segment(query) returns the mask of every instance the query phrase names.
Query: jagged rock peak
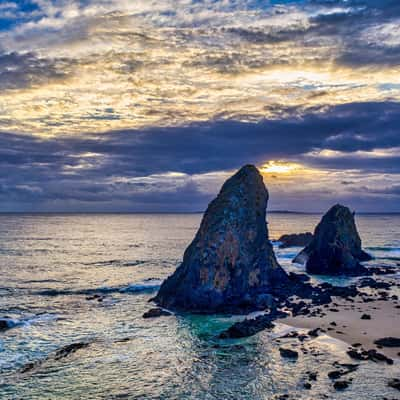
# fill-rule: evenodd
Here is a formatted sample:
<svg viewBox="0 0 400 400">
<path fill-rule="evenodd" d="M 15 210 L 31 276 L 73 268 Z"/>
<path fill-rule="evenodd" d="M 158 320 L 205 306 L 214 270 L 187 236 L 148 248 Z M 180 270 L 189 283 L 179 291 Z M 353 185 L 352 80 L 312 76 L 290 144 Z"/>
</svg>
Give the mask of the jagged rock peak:
<svg viewBox="0 0 400 400">
<path fill-rule="evenodd" d="M 261 175 L 254 165 L 246 165 L 224 183 L 219 194 L 209 205 L 204 215 L 199 229 L 193 241 L 185 251 L 182 263 L 173 274 L 162 285 L 154 301 L 163 307 L 181 309 L 199 312 L 240 312 L 247 309 L 263 309 L 271 303 L 271 292 L 287 282 L 287 275 L 278 264 L 269 241 L 266 220 L 266 208 L 268 200 L 268 194 Z"/>
</svg>

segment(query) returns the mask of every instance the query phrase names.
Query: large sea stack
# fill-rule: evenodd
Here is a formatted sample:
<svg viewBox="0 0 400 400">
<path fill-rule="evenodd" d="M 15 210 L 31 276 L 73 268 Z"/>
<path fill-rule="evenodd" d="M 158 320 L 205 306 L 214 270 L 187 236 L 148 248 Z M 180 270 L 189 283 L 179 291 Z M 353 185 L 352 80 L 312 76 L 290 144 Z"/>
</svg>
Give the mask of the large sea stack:
<svg viewBox="0 0 400 400">
<path fill-rule="evenodd" d="M 371 256 L 362 250 L 361 245 L 361 240 L 355 224 L 354 215 L 347 207 L 337 204 L 330 209 L 324 216 L 316 228 L 314 233 L 314 237 L 310 244 L 293 260 L 297 262 L 305 263 L 307 272 L 312 274 L 333 275 L 344 275 L 353 276 L 367 274 L 367 269 L 359 263 L 361 262 L 371 260 Z"/>
<path fill-rule="evenodd" d="M 268 235 L 266 220 L 266 209 L 268 198 L 268 193 L 264 185 L 262 177 L 256 167 L 247 164 L 225 182 L 218 196 L 209 204 L 198 231 L 193 241 L 185 251 L 183 261 L 174 274 L 164 281 L 154 301 L 161 306 L 168 308 L 202 313 L 217 312 L 239 312 L 266 308 L 271 302 L 271 293 L 278 291 L 280 286 L 286 284 L 288 279 L 286 274 L 277 262 Z"/>
</svg>

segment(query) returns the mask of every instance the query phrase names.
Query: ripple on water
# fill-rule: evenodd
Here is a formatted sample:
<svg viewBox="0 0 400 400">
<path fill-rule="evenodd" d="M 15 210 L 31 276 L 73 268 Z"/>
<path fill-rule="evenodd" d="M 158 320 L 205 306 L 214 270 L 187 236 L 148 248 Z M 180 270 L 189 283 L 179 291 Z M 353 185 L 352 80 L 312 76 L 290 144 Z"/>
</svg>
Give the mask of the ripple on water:
<svg viewBox="0 0 400 400">
<path fill-rule="evenodd" d="M 334 361 L 351 362 L 343 350 L 342 344 L 328 337 L 319 337 L 304 344 L 304 354 L 297 339 L 277 339 L 290 329 L 279 323 L 272 332 L 265 331 L 251 338 L 236 340 L 219 340 L 217 334 L 244 316 L 222 317 L 179 315 L 144 320 L 141 315 L 151 307 L 148 301 L 165 277 L 169 275 L 180 262 L 184 250 L 192 239 L 200 223 L 201 215 L 166 215 L 28 216 L 0 216 L 0 307 L 3 311 L 0 317 L 9 317 L 17 326 L 0 333 L 0 399 L 44 399 L 83 400 L 123 398 L 144 400 L 151 399 L 208 400 L 212 399 L 259 400 L 272 399 L 273 395 L 289 393 L 299 399 L 331 398 L 341 400 L 374 400 L 399 397 L 395 390 L 387 387 L 387 380 L 398 374 L 399 362 L 391 366 L 364 362 L 353 375 L 354 382 L 345 392 L 335 392 L 327 375 Z M 380 218 L 358 216 L 360 232 L 364 242 L 378 256 L 395 256 L 400 247 L 393 237 L 400 237 L 400 217 L 392 217 L 390 236 Z M 312 230 L 321 216 L 270 214 L 269 219 L 270 236 Z M 292 264 L 291 260 L 300 248 L 276 249 L 279 261 L 289 270 L 304 273 L 304 267 Z M 90 346 L 58 360 L 50 356 L 67 345 L 88 341 Z M 300 353 L 297 362 L 281 358 L 279 346 L 295 348 Z M 307 371 L 318 372 L 318 379 L 307 392 L 303 389 Z M 25 375 L 18 372 L 28 362 L 42 362 L 38 368 Z M 85 299 L 93 292 L 108 298 L 103 302 Z M 45 296 L 44 290 L 55 291 Z M 393 243 L 391 250 L 385 243 Z"/>
</svg>

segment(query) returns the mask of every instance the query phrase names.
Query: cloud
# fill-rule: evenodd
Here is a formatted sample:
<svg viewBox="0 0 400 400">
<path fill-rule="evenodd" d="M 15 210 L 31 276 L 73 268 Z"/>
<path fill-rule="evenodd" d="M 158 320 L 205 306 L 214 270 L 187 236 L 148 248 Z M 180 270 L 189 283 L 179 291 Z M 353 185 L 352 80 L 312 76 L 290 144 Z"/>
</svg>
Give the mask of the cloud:
<svg viewBox="0 0 400 400">
<path fill-rule="evenodd" d="M 374 188 L 366 187 L 364 188 L 366 192 L 374 194 L 385 195 L 394 196 L 398 198 L 400 197 L 400 185 L 393 185 L 388 187 L 380 188 Z"/>
<path fill-rule="evenodd" d="M 386 193 L 365 191 L 361 187 L 382 191 L 395 186 L 399 171 L 399 137 L 400 93 L 398 32 L 400 5 L 397 0 L 329 0 L 279 1 L 239 0 L 226 1 L 168 0 L 110 0 L 32 0 L 2 3 L 0 10 L 0 194 L 3 208 L 36 207 L 44 209 L 94 207 L 111 209 L 168 208 L 174 204 L 182 209 L 200 208 L 230 172 L 245 163 L 252 162 L 260 165 L 271 160 L 281 160 L 301 164 L 310 176 L 268 176 L 274 191 L 288 208 L 300 197 L 303 206 L 317 196 L 321 206 L 337 195 L 344 199 L 379 198 L 389 207 Z M 331 188 L 330 179 L 339 189 Z"/>
<path fill-rule="evenodd" d="M 62 81 L 66 79 L 70 74 L 70 70 L 72 66 L 69 60 L 64 59 L 52 60 L 40 57 L 31 52 L 22 54 L 13 52 L 0 54 L 0 90 L 20 89 L 38 85 L 48 84 L 49 82 Z"/>
<path fill-rule="evenodd" d="M 387 186 L 400 177 L 400 159 L 396 149 L 400 148 L 399 125 L 400 103 L 381 103 L 351 104 L 316 110 L 298 117 L 252 123 L 236 121 L 218 121 L 184 127 L 115 131 L 100 135 L 70 136 L 46 139 L 24 135 L 0 134 L 0 167 L 3 173 L 0 182 L 2 188 L 0 196 L 4 202 L 14 200 L 15 204 L 31 204 L 48 209 L 59 203 L 77 208 L 80 203 L 97 204 L 96 207 L 136 209 L 147 204 L 146 209 L 202 209 L 230 172 L 249 162 L 261 165 L 269 160 L 283 160 L 297 162 L 311 169 L 310 175 L 298 175 L 282 187 L 282 177 L 275 178 L 271 184 L 276 195 L 294 202 L 296 193 L 300 199 L 318 196 L 326 202 L 332 190 L 323 189 L 330 178 L 344 188 L 350 186 L 347 182 L 360 182 L 365 187 L 364 176 L 378 188 L 385 182 Z M 353 197 L 357 194 L 356 184 L 351 187 Z M 380 176 L 374 182 L 372 176 Z"/>
<path fill-rule="evenodd" d="M 286 116 L 289 109 L 329 106 L 352 102 L 377 102 L 400 99 L 397 38 L 398 6 L 395 2 L 359 0 L 345 1 L 292 1 L 279 4 L 252 0 L 238 0 L 227 2 L 184 0 L 134 1 L 41 1 L 34 1 L 29 9 L 18 4 L 11 26 L 0 31 L 1 57 L 8 67 L 0 73 L 0 87 L 7 90 L 0 93 L 0 129 L 46 136 L 116 130 L 185 125 L 223 118 L 246 121 L 259 121 L 279 115 Z"/>
</svg>

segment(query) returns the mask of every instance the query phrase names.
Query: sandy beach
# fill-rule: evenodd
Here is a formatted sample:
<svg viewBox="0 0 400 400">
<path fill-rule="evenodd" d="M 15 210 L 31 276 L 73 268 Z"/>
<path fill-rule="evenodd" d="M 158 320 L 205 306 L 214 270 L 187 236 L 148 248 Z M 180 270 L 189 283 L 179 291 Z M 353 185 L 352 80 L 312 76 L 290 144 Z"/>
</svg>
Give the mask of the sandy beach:
<svg viewBox="0 0 400 400">
<path fill-rule="evenodd" d="M 374 343 L 375 340 L 387 337 L 400 337 L 400 328 L 399 324 L 400 316 L 400 310 L 399 301 L 390 299 L 385 301 L 379 300 L 365 303 L 362 299 L 356 297 L 353 302 L 338 298 L 334 298 L 333 302 L 323 308 L 322 316 L 316 316 L 300 315 L 293 317 L 288 317 L 278 321 L 297 328 L 315 329 L 319 327 L 321 332 L 334 338 L 342 340 L 350 345 L 359 344 L 366 350 L 375 349 L 393 359 L 400 358 L 400 349 L 386 347 L 378 348 Z M 368 315 L 371 319 L 362 319 L 362 315 Z M 319 307 L 313 307 L 309 310 L 317 309 Z"/>
</svg>

